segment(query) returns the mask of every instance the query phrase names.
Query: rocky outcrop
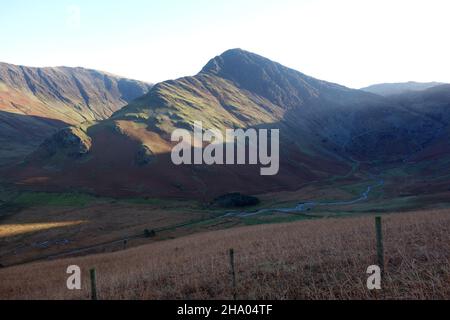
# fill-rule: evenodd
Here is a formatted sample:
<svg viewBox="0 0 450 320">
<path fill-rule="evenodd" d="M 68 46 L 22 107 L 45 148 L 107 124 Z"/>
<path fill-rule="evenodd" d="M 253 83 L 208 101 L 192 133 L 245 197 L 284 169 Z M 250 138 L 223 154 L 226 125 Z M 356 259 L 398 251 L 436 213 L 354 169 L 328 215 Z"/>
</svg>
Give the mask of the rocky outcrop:
<svg viewBox="0 0 450 320">
<path fill-rule="evenodd" d="M 46 156 L 53 156 L 59 153 L 62 153 L 72 158 L 78 158 L 88 154 L 92 146 L 92 142 L 90 138 L 81 128 L 73 127 L 68 127 L 58 132 L 42 144 L 41 149 L 45 150 Z"/>
<path fill-rule="evenodd" d="M 135 157 L 136 163 L 139 166 L 144 166 L 152 163 L 155 159 L 154 154 L 149 147 L 145 145 L 141 145 L 141 146 Z"/>
</svg>

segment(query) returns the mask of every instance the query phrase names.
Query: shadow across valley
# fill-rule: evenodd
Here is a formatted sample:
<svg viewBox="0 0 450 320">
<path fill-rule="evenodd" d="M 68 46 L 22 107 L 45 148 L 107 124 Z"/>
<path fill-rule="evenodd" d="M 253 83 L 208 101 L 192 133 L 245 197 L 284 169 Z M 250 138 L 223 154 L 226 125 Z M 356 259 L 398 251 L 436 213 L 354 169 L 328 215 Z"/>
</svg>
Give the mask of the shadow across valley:
<svg viewBox="0 0 450 320">
<path fill-rule="evenodd" d="M 60 129 L 70 125 L 62 121 L 38 116 L 18 114 L 0 110 L 0 168 L 4 168 L 22 161 L 28 154 L 32 152 L 47 138 Z"/>
</svg>

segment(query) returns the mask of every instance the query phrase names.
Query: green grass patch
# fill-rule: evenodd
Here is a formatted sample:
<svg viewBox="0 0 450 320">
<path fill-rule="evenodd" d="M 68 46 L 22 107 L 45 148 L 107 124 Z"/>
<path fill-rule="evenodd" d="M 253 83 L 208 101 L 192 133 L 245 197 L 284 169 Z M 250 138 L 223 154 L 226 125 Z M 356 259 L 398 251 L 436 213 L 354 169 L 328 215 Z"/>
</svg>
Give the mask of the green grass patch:
<svg viewBox="0 0 450 320">
<path fill-rule="evenodd" d="M 203 209 L 200 203 L 195 201 L 187 200 L 168 199 L 152 198 L 126 198 L 122 199 L 118 199 L 118 202 L 125 204 L 137 205 L 141 205 L 154 206 L 163 209 L 168 209 L 179 208 L 185 210 L 199 210 Z"/>
<path fill-rule="evenodd" d="M 356 197 L 356 196 L 360 196 L 363 192 L 367 190 L 368 187 L 375 184 L 374 180 L 370 181 L 366 181 L 354 184 L 352 184 L 340 186 L 340 189 L 353 195 Z M 348 199 L 351 200 L 353 199 Z M 335 201 L 337 200 L 332 200 Z"/>
</svg>

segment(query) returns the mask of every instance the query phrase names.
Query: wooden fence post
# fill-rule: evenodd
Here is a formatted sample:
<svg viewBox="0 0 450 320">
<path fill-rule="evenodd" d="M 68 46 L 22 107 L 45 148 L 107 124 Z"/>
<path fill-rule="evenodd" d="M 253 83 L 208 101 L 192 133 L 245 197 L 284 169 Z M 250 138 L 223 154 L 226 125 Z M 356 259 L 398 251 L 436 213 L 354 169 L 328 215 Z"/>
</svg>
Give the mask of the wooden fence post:
<svg viewBox="0 0 450 320">
<path fill-rule="evenodd" d="M 377 216 L 375 219 L 376 232 L 377 252 L 377 259 L 378 265 L 380 268 L 383 273 L 384 271 L 384 250 L 383 243 L 382 224 L 382 220 L 380 216 Z"/>
<path fill-rule="evenodd" d="M 96 275 L 96 271 L 95 268 L 94 268 L 90 270 L 90 274 L 91 288 L 91 300 L 96 300 L 98 299 L 97 294 Z"/>
<path fill-rule="evenodd" d="M 236 278 L 234 260 L 234 251 L 235 250 L 231 249 L 229 251 L 230 262 L 231 270 L 232 281 L 233 295 L 233 299 L 236 300 L 237 300 L 236 286 Z"/>
</svg>

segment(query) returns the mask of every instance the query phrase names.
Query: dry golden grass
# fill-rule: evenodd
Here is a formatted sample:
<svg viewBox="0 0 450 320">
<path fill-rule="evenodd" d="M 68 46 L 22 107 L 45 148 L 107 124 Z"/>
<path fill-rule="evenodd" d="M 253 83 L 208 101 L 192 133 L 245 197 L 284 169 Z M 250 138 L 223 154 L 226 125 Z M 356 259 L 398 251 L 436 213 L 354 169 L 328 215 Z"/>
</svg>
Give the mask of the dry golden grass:
<svg viewBox="0 0 450 320">
<path fill-rule="evenodd" d="M 197 234 L 177 239 L 154 243 L 120 252 L 32 264 L 0 270 L 0 299 L 89 299 L 88 270 L 94 266 L 97 270 L 99 294 L 100 299 L 231 299 L 232 293 L 228 253 L 228 248 L 235 248 L 238 299 L 425 299 L 450 298 L 450 210 L 440 210 L 395 214 L 383 216 L 386 274 L 382 283 L 383 289 L 375 293 L 367 290 L 366 285 L 367 276 L 365 272 L 368 266 L 376 263 L 374 217 L 361 217 L 304 221 L 286 224 L 252 226 Z M 70 291 L 66 289 L 66 267 L 72 264 L 78 264 L 83 269 L 83 286 L 81 291 Z"/>
</svg>

